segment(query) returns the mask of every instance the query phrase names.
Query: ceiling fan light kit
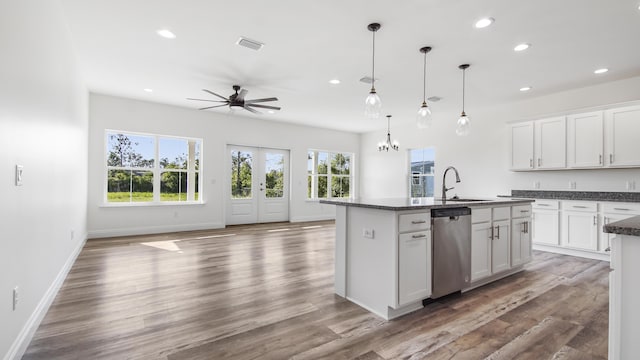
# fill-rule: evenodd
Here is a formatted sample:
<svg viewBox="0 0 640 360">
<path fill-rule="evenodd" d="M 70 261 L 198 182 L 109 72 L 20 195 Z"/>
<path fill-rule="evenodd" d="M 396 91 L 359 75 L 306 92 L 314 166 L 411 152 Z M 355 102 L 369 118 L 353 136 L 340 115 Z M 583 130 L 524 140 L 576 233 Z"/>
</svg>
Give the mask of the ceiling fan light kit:
<svg viewBox="0 0 640 360">
<path fill-rule="evenodd" d="M 248 92 L 246 89 L 242 89 L 240 85 L 233 85 L 234 94 L 231 94 L 228 98 L 206 89 L 202 89 L 205 92 L 212 95 L 222 100 L 199 99 L 195 98 L 187 98 L 188 100 L 212 102 L 221 104 L 201 108 L 198 110 L 204 110 L 226 106 L 227 106 L 232 110 L 239 109 L 243 109 L 253 113 L 262 114 L 254 108 L 274 110 L 280 110 L 280 107 L 258 104 L 264 102 L 276 101 L 279 99 L 275 97 L 257 99 L 245 100 L 245 97 Z"/>
<path fill-rule="evenodd" d="M 428 106 L 426 102 L 426 54 L 432 50 L 432 48 L 427 46 L 426 47 L 422 47 L 419 51 L 424 54 L 423 75 L 423 100 L 422 104 L 417 113 L 416 123 L 418 128 L 423 129 L 430 127 L 432 122 L 431 111 Z"/>
<path fill-rule="evenodd" d="M 378 23 L 372 23 L 367 26 L 368 30 L 372 32 L 373 43 L 372 50 L 372 64 L 371 89 L 365 101 L 365 116 L 371 119 L 375 119 L 379 118 L 381 109 L 381 102 L 380 98 L 377 93 L 375 87 L 375 33 L 380 29 L 381 25 Z"/>
<path fill-rule="evenodd" d="M 470 119 L 466 114 L 464 109 L 465 101 L 465 73 L 466 69 L 471 65 L 468 64 L 459 65 L 459 69 L 461 69 L 463 73 L 462 82 L 462 110 L 461 115 L 457 122 L 456 134 L 459 136 L 465 136 L 469 135 L 470 131 Z"/>
<path fill-rule="evenodd" d="M 386 115 L 388 122 L 388 128 L 386 140 L 382 141 L 378 143 L 378 151 L 389 151 L 389 149 L 394 149 L 392 150 L 398 151 L 399 149 L 399 144 L 397 140 L 395 140 L 391 141 L 390 130 L 390 121 L 391 115 Z"/>
</svg>

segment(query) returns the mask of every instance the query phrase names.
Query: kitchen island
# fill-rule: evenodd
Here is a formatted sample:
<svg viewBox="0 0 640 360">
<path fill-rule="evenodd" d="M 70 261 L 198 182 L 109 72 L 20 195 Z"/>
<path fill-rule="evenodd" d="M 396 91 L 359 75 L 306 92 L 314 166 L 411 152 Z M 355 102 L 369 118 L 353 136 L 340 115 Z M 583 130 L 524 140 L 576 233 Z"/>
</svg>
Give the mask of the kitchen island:
<svg viewBox="0 0 640 360">
<path fill-rule="evenodd" d="M 531 258 L 531 244 L 529 230 L 532 199 L 463 199 L 442 201 L 432 198 L 391 198 L 377 199 L 321 200 L 321 203 L 336 205 L 335 284 L 335 293 L 388 320 L 424 307 L 422 301 L 432 297 L 432 225 L 431 210 L 438 209 L 471 208 L 470 253 L 470 273 L 466 275 L 466 284 L 461 290 L 466 291 L 520 271 Z"/>
</svg>

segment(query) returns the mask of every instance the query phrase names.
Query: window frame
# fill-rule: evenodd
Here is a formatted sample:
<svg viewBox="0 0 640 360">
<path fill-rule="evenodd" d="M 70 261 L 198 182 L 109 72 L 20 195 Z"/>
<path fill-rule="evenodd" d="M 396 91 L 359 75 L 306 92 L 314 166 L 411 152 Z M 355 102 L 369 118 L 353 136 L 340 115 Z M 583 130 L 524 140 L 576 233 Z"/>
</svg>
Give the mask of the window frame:
<svg viewBox="0 0 640 360">
<path fill-rule="evenodd" d="M 104 129 L 103 180 L 103 196 L 102 207 L 117 207 L 162 206 L 199 205 L 204 204 L 203 189 L 203 172 L 204 142 L 202 138 L 159 134 L 122 130 Z M 153 139 L 153 144 L 154 150 L 153 157 L 154 167 L 134 167 L 112 166 L 108 165 L 109 147 L 109 136 L 117 134 L 150 137 Z M 108 201 L 108 193 L 109 172 L 113 170 L 126 171 L 130 171 L 134 172 L 138 171 L 151 172 L 153 175 L 153 195 L 151 201 L 135 202 L 131 201 L 121 202 Z M 191 170 L 189 165 L 186 169 L 164 168 L 160 166 L 160 139 L 171 139 L 186 140 L 189 147 L 189 142 L 194 142 L 194 166 Z M 196 194 L 195 189 L 197 189 L 197 200 L 161 200 L 161 189 L 162 173 L 165 172 L 185 173 L 188 177 L 190 172 L 196 176 L 194 194 Z M 197 153 L 198 165 L 196 170 L 195 163 Z M 191 157 L 188 153 L 187 160 Z M 187 184 L 190 183 L 187 176 Z M 199 149 L 196 147 L 199 142 Z"/>
<path fill-rule="evenodd" d="M 307 155 L 307 183 L 306 190 L 307 194 L 306 199 L 308 201 L 318 201 L 322 199 L 353 199 L 354 195 L 355 177 L 354 170 L 355 154 L 350 152 L 342 151 L 334 151 L 315 149 L 308 149 L 306 153 Z M 331 186 L 333 177 L 349 179 L 349 197 L 335 197 L 331 196 Z M 331 160 L 335 154 L 341 154 L 349 157 L 349 174 L 333 174 L 331 168 Z M 327 174 L 321 174 L 317 173 L 318 165 L 318 153 L 327 153 Z M 318 197 L 318 186 L 320 177 L 323 177 L 327 179 L 327 197 Z M 313 161 L 313 168 L 310 174 L 308 166 L 310 152 L 314 152 Z M 309 178 L 311 178 L 311 195 L 308 190 Z"/>
</svg>

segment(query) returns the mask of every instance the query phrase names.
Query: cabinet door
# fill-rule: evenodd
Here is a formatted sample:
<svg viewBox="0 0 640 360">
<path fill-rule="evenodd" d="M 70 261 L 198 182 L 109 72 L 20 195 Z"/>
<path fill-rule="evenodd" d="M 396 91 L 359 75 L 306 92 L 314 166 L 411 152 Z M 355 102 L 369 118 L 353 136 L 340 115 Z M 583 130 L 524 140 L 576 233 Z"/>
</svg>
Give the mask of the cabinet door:
<svg viewBox="0 0 640 360">
<path fill-rule="evenodd" d="M 530 219 L 531 218 L 520 218 L 512 220 L 511 237 L 511 266 L 515 266 L 523 264 L 531 260 Z"/>
<path fill-rule="evenodd" d="M 471 282 L 490 276 L 491 274 L 491 254 L 492 228 L 490 223 L 472 224 L 471 253 Z"/>
<path fill-rule="evenodd" d="M 510 220 L 504 220 L 493 222 L 493 227 L 494 231 L 492 243 L 492 252 L 491 263 L 492 273 L 496 273 L 507 270 L 511 267 L 510 262 L 511 255 L 510 248 Z"/>
<path fill-rule="evenodd" d="M 596 251 L 598 247 L 597 240 L 597 213 L 592 212 L 563 211 L 563 234 L 562 238 L 563 246 L 581 249 L 592 250 Z"/>
<path fill-rule="evenodd" d="M 548 118 L 535 121 L 535 147 L 536 157 L 534 166 L 539 169 L 554 169 L 566 167 L 566 122 L 565 117 Z"/>
<path fill-rule="evenodd" d="M 604 136 L 603 125 L 603 113 L 602 111 L 567 116 L 567 158 L 568 166 L 572 168 L 603 167 L 603 140 Z"/>
<path fill-rule="evenodd" d="M 511 131 L 511 146 L 510 153 L 511 151 L 510 168 L 513 170 L 529 170 L 534 168 L 534 129 L 533 122 L 512 124 L 510 129 Z"/>
<path fill-rule="evenodd" d="M 640 165 L 640 142 L 637 135 L 640 133 L 640 106 L 622 108 L 609 110 L 605 112 L 607 137 L 607 151 L 605 160 L 609 166 L 617 167 L 618 166 L 636 166 Z"/>
<path fill-rule="evenodd" d="M 532 227 L 532 239 L 533 243 L 537 243 L 545 245 L 559 245 L 559 212 L 556 210 L 543 210 L 533 209 Z"/>
<path fill-rule="evenodd" d="M 399 235 L 399 277 L 398 300 L 400 305 L 424 299 L 431 295 L 431 234 L 430 230 L 421 232 L 409 233 Z"/>
</svg>

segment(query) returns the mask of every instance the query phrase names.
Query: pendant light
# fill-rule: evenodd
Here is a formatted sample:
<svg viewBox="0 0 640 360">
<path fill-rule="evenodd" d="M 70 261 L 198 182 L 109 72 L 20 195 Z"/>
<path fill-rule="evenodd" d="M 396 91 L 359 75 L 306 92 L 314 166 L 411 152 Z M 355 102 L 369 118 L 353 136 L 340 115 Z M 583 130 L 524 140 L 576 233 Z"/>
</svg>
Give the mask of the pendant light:
<svg viewBox="0 0 640 360">
<path fill-rule="evenodd" d="M 423 129 L 430 127 L 432 122 L 431 111 L 428 106 L 426 102 L 426 57 L 427 53 L 431 51 L 432 48 L 427 46 L 428 47 L 422 47 L 419 51 L 424 54 L 423 80 L 423 100 L 422 104 L 417 113 L 416 124 L 418 128 Z"/>
<path fill-rule="evenodd" d="M 460 117 L 457 122 L 456 134 L 459 136 L 467 136 L 470 131 L 470 119 L 466 114 L 464 110 L 465 100 L 465 70 L 471 65 L 467 64 L 463 64 L 458 67 L 463 71 L 462 84 L 463 82 L 462 95 L 462 112 Z"/>
<path fill-rule="evenodd" d="M 396 151 L 400 150 L 399 149 L 399 144 L 395 139 L 392 143 L 390 133 L 390 121 L 391 115 L 386 115 L 386 116 L 388 120 L 388 130 L 387 134 L 386 141 L 382 141 L 378 143 L 378 151 L 386 151 L 388 152 L 390 148 Z"/>
<path fill-rule="evenodd" d="M 375 90 L 375 33 L 380 29 L 381 25 L 378 23 L 370 23 L 367 28 L 373 33 L 372 70 L 371 82 L 372 86 L 369 94 L 366 99 L 365 104 L 365 116 L 372 119 L 377 119 L 380 115 L 381 105 L 381 101 Z"/>
</svg>

